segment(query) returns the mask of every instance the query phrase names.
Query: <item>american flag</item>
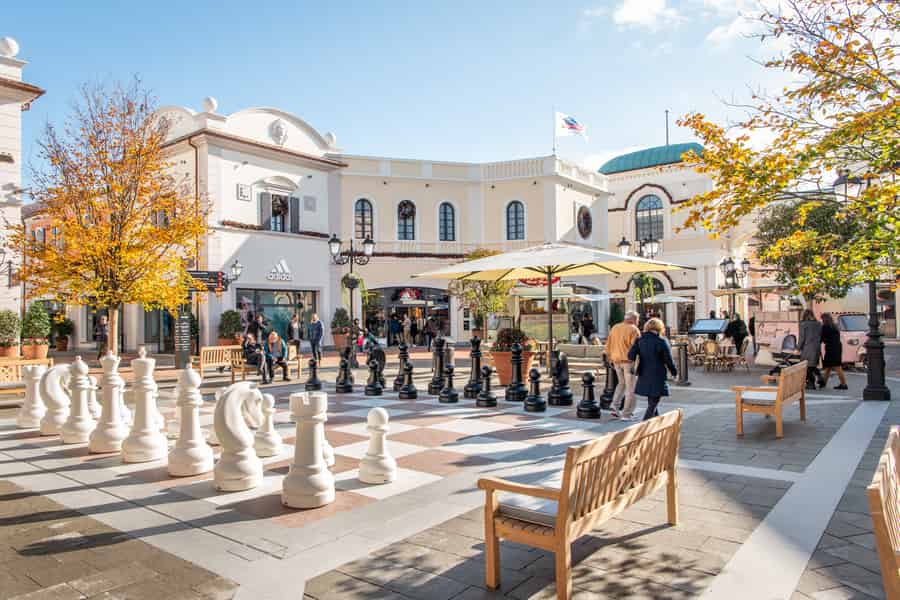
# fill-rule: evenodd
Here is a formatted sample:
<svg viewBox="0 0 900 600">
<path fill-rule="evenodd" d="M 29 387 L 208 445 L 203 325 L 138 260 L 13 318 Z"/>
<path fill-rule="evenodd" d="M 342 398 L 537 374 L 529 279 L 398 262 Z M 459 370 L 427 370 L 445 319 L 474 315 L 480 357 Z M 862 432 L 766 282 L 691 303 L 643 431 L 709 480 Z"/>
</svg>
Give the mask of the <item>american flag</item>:
<svg viewBox="0 0 900 600">
<path fill-rule="evenodd" d="M 556 126 L 555 128 L 557 136 L 567 136 L 580 135 L 586 138 L 586 128 L 576 119 L 573 116 L 557 112 L 555 116 L 556 118 Z"/>
</svg>

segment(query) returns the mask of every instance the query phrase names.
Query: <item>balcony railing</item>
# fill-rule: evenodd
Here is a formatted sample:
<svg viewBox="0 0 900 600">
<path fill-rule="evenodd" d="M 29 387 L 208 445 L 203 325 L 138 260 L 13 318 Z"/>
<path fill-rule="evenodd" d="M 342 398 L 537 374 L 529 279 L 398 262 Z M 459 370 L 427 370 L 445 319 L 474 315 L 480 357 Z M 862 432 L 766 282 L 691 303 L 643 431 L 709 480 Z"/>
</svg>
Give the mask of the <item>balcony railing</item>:
<svg viewBox="0 0 900 600">
<path fill-rule="evenodd" d="M 413 257 L 417 256 L 426 257 L 457 259 L 476 249 L 490 249 L 502 252 L 520 249 L 541 244 L 543 241 L 526 240 L 514 241 L 505 241 L 490 243 L 444 242 L 430 242 L 414 240 L 410 241 L 376 241 L 375 256 L 388 257 L 392 256 L 405 257 Z"/>
</svg>

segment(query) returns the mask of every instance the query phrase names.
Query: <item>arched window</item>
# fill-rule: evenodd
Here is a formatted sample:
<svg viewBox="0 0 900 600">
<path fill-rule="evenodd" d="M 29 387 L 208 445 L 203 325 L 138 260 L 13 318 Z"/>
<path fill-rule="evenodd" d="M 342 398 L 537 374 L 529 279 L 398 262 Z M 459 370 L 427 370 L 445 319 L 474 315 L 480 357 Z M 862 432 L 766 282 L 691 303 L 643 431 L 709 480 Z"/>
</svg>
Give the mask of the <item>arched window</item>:
<svg viewBox="0 0 900 600">
<path fill-rule="evenodd" d="M 354 226 L 356 239 L 365 239 L 367 238 L 374 239 L 373 222 L 373 210 L 371 202 L 368 199 L 362 198 L 356 201 L 354 209 Z"/>
<path fill-rule="evenodd" d="M 440 203 L 439 210 L 439 241 L 456 241 L 455 228 L 455 209 L 449 202 Z"/>
<path fill-rule="evenodd" d="M 508 204 L 506 208 L 506 240 L 525 240 L 525 212 L 524 205 L 519 201 L 513 201 Z"/>
<path fill-rule="evenodd" d="M 398 240 L 415 240 L 415 222 L 416 210 L 415 205 L 412 201 L 404 200 L 399 203 L 397 210 L 397 236 Z"/>
<path fill-rule="evenodd" d="M 652 194 L 641 197 L 636 206 L 635 215 L 636 222 L 635 237 L 638 241 L 649 239 L 654 240 L 659 240 L 663 239 L 663 204 L 661 199 L 657 196 Z"/>
</svg>

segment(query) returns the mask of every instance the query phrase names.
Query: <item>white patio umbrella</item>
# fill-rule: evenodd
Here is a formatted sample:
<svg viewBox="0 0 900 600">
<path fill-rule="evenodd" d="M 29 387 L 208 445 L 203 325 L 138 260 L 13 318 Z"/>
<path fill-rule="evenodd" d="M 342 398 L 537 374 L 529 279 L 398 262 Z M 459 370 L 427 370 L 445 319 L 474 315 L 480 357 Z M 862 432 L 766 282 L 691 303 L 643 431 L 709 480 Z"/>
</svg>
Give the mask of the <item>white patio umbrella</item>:
<svg viewBox="0 0 900 600">
<path fill-rule="evenodd" d="M 645 303 L 656 304 L 679 303 L 693 303 L 694 299 L 690 298 L 668 294 L 659 294 L 645 299 Z"/>
<path fill-rule="evenodd" d="M 553 278 L 562 276 L 572 277 L 579 276 L 631 274 L 641 272 L 684 270 L 693 270 L 693 267 L 603 251 L 585 246 L 559 242 L 550 243 L 463 262 L 412 276 L 436 279 L 491 281 L 533 279 L 537 275 L 546 277 L 548 306 L 549 338 L 553 341 L 552 305 L 553 295 Z"/>
</svg>

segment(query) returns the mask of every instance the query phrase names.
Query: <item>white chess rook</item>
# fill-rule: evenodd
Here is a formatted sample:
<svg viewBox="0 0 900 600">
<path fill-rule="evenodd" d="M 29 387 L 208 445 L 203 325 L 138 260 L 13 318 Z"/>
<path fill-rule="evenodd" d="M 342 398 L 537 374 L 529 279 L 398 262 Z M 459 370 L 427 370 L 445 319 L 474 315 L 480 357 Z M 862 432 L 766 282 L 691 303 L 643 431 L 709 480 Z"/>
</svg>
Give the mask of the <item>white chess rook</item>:
<svg viewBox="0 0 900 600">
<path fill-rule="evenodd" d="M 333 502 L 335 498 L 334 476 L 327 468 L 324 457 L 324 424 L 327 412 L 327 394 L 323 392 L 299 392 L 290 395 L 290 408 L 296 423 L 295 455 L 289 471 L 283 482 L 282 501 L 285 506 L 296 508 L 316 508 Z"/>
<path fill-rule="evenodd" d="M 42 399 L 40 388 L 40 382 L 47 369 L 45 365 L 23 365 L 22 370 L 22 376 L 26 388 L 24 400 L 17 415 L 17 425 L 22 428 L 36 428 L 40 426 L 41 420 L 48 411 Z"/>
<path fill-rule="evenodd" d="M 388 430 L 389 415 L 385 409 L 380 407 L 375 407 L 369 411 L 367 419 L 367 427 L 370 437 L 368 449 L 364 457 L 360 460 L 359 479 L 362 483 L 377 484 L 388 483 L 395 480 L 397 475 L 397 466 L 396 462 L 389 452 L 386 446 L 386 437 Z"/>
<path fill-rule="evenodd" d="M 199 388 L 201 381 L 200 375 L 189 365 L 179 374 L 177 404 L 180 417 L 179 437 L 168 458 L 168 471 L 170 475 L 178 477 L 196 475 L 212 471 L 214 467 L 214 458 L 212 449 L 205 441 L 200 424 L 199 411 L 203 401 Z"/>
<path fill-rule="evenodd" d="M 142 347 L 139 352 L 139 357 L 131 362 L 135 378 L 134 389 L 135 408 L 134 421 L 129 435 L 122 444 L 122 453 L 123 461 L 127 463 L 136 463 L 154 461 L 166 457 L 168 448 L 166 437 L 160 432 L 155 403 L 155 394 L 157 387 L 153 378 L 153 371 L 155 367 L 155 359 L 146 357 L 146 350 Z"/>
<path fill-rule="evenodd" d="M 240 387 L 236 384 L 226 389 L 217 401 L 214 414 L 214 431 L 223 451 L 214 469 L 214 482 L 216 489 L 223 491 L 239 491 L 253 488 L 259 485 L 263 476 L 262 463 L 253 448 L 254 436 L 247 423 L 242 409 L 248 393 L 260 394 L 259 390 Z"/>
<path fill-rule="evenodd" d="M 88 365 L 78 356 L 69 367 L 70 377 L 70 387 L 72 400 L 69 416 L 60 429 L 61 441 L 66 444 L 86 443 L 97 422 L 90 414 L 88 403 L 91 390 L 91 385 L 88 375 Z"/>
<path fill-rule="evenodd" d="M 102 408 L 99 422 L 90 437 L 89 446 L 89 452 L 96 453 L 118 452 L 121 450 L 123 441 L 127 438 L 129 431 L 122 418 L 121 409 L 123 405 L 121 398 L 124 382 L 118 371 L 120 358 L 109 352 L 100 361 L 104 372 L 102 380 Z"/>
<path fill-rule="evenodd" d="M 47 407 L 47 411 L 40 423 L 40 435 L 59 435 L 62 426 L 68 418 L 71 399 L 67 390 L 62 381 L 69 377 L 69 365 L 54 365 L 45 371 L 40 381 L 39 387 L 41 396 Z"/>
<path fill-rule="evenodd" d="M 254 441 L 254 448 L 258 457 L 267 457 L 274 456 L 282 452 L 283 446 L 281 437 L 275 429 L 274 418 L 276 412 L 274 397 L 270 394 L 263 394 L 262 411 L 263 418 L 259 429 L 256 431 Z"/>
<path fill-rule="evenodd" d="M 100 404 L 97 400 L 97 394 L 98 386 L 96 376 L 88 376 L 91 386 L 91 387 L 88 399 L 88 406 L 91 414 L 95 419 L 99 419 L 102 412 L 102 408 Z"/>
</svg>

